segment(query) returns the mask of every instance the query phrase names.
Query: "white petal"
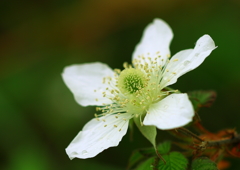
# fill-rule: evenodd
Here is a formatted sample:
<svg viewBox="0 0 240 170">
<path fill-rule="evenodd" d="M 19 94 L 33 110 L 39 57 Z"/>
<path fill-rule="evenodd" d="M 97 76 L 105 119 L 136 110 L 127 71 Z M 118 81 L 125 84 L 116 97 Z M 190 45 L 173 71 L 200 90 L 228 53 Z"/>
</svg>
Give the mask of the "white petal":
<svg viewBox="0 0 240 170">
<path fill-rule="evenodd" d="M 209 35 L 205 35 L 198 39 L 198 40 L 194 49 L 190 49 L 181 51 L 174 55 L 171 59 L 169 63 L 166 68 L 167 71 L 163 74 L 163 80 L 161 83 L 161 87 L 165 87 L 169 85 L 174 84 L 180 76 L 194 69 L 200 65 L 205 59 L 216 47 L 214 42 L 210 36 Z"/>
<path fill-rule="evenodd" d="M 188 98 L 187 94 L 172 94 L 170 95 L 159 102 L 155 104 L 151 105 L 145 118 L 143 122 L 144 125 L 153 125 L 160 129 L 164 130 L 176 128 L 183 126 L 192 121 L 192 119 L 194 115 L 194 111 L 191 103 Z"/>
<path fill-rule="evenodd" d="M 87 159 L 85 158 L 90 158 L 95 156 L 104 150 L 110 147 L 117 146 L 121 140 L 124 135 L 126 134 L 130 117 L 132 115 L 128 114 L 123 114 L 119 115 L 118 114 L 116 119 L 116 115 L 109 115 L 98 118 L 101 120 L 98 120 L 95 118 L 88 122 L 84 127 L 74 139 L 66 149 L 66 151 L 70 159 L 76 158 Z"/>
<path fill-rule="evenodd" d="M 134 52 L 133 53 L 133 60 L 135 59 L 139 59 L 139 56 L 149 57 L 153 59 L 158 56 L 161 55 L 161 59 L 164 59 L 164 64 L 165 62 L 168 54 L 169 56 L 170 54 L 169 46 L 172 39 L 173 35 L 172 31 L 168 24 L 162 20 L 158 19 L 154 19 L 153 23 L 150 23 L 146 28 L 144 31 L 143 36 L 140 42 L 136 47 Z M 159 53 L 159 54 L 156 53 L 160 52 Z"/>
<path fill-rule="evenodd" d="M 105 91 L 106 87 L 108 87 L 107 83 L 103 85 L 103 77 L 107 77 L 108 76 L 113 77 L 114 73 L 112 69 L 110 68 L 105 64 L 98 62 L 94 62 L 96 63 L 81 64 L 69 66 L 65 68 L 62 74 L 63 79 L 65 83 L 74 95 L 75 99 L 79 104 L 83 106 L 94 105 L 102 105 L 102 103 L 109 104 L 113 102 L 107 98 L 103 96 L 102 92 Z"/>
</svg>

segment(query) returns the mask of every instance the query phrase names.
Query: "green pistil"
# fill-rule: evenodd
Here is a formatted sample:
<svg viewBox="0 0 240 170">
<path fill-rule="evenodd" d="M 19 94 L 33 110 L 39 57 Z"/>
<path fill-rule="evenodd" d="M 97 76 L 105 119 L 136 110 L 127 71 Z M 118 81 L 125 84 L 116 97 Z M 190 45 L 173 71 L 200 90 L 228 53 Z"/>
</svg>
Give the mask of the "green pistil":
<svg viewBox="0 0 240 170">
<path fill-rule="evenodd" d="M 128 93 L 133 94 L 145 87 L 146 83 L 147 83 L 145 74 L 140 70 L 138 69 L 133 68 L 130 68 L 123 70 L 120 75 L 118 81 L 118 86 L 120 90 L 124 93 Z"/>
</svg>

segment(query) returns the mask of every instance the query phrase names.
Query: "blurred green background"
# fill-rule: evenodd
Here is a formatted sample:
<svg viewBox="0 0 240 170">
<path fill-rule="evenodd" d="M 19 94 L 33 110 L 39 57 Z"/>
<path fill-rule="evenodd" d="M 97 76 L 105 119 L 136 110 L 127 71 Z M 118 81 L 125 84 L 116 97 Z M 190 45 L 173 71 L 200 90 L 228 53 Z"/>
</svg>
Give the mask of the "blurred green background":
<svg viewBox="0 0 240 170">
<path fill-rule="evenodd" d="M 184 49 L 193 48 L 198 38 L 205 34 L 211 35 L 218 47 L 199 68 L 183 76 L 173 87 L 185 92 L 198 89 L 207 90 L 213 89 L 217 91 L 218 97 L 212 108 L 202 109 L 200 113 L 204 126 L 214 132 L 226 128 L 235 128 L 240 131 L 240 65 L 240 0 L 234 0 L 130 0 L 67 0 L 33 0 L 0 0 L 0 7 L 0 133 L 1 137 L 0 144 L 0 169 L 9 170 L 68 170 L 75 169 L 82 170 L 89 169 L 120 170 L 126 168 L 128 158 L 133 150 L 137 148 L 150 146 L 150 143 L 135 130 L 133 142 L 128 132 L 118 147 L 108 149 L 94 158 L 85 160 L 75 159 L 70 161 L 64 150 L 70 142 L 81 129 L 85 123 L 93 117 L 95 107 L 81 107 L 74 100 L 72 95 L 61 79 L 61 73 L 64 67 L 71 64 L 99 61 L 106 63 L 113 68 L 121 68 L 124 61 L 131 62 L 131 56 L 134 48 L 141 38 L 143 30 L 147 24 L 157 17 L 164 19 L 172 28 L 175 36 L 171 45 L 172 54 Z M 230 169 L 240 170 L 240 160 L 230 159 L 232 165 Z M 159 132 L 158 138 L 159 142 L 169 138 L 166 132 Z"/>
</svg>

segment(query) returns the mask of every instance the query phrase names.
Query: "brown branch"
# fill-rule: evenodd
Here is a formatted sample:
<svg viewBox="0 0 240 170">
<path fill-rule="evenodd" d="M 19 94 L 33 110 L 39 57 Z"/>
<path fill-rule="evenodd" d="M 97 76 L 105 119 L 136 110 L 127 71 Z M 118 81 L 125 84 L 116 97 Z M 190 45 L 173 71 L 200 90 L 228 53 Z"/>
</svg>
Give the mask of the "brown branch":
<svg viewBox="0 0 240 170">
<path fill-rule="evenodd" d="M 236 143 L 240 143 L 240 134 L 237 134 L 235 135 L 231 138 L 230 139 L 226 139 L 211 141 L 206 141 L 206 146 L 209 147 L 213 147 L 217 146 L 218 147 L 222 145 L 227 145 Z"/>
<path fill-rule="evenodd" d="M 166 163 L 165 159 L 161 156 L 157 149 L 155 149 L 155 151 L 157 155 L 158 158 L 164 162 L 165 165 Z"/>
<path fill-rule="evenodd" d="M 199 147 L 207 149 L 205 148 L 210 147 L 219 147 L 225 145 L 233 144 L 238 143 L 240 143 L 240 134 L 234 134 L 231 138 L 216 140 L 210 141 L 212 140 L 204 140 L 199 137 L 195 134 L 187 129 L 183 128 L 178 128 L 177 130 L 184 134 L 192 137 L 201 142 L 201 145 L 200 143 Z"/>
<path fill-rule="evenodd" d="M 197 135 L 185 128 L 181 127 L 182 128 L 178 128 L 177 131 L 180 131 L 184 134 L 192 137 L 196 139 L 201 142 L 205 141 L 197 136 Z"/>
</svg>

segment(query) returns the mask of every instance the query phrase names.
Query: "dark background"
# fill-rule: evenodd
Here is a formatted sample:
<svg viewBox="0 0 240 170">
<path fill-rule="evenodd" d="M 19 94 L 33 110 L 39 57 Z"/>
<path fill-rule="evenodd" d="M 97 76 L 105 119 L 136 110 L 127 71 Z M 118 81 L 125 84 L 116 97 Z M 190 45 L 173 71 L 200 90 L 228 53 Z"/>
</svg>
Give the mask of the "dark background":
<svg viewBox="0 0 240 170">
<path fill-rule="evenodd" d="M 65 148 L 82 128 L 84 124 L 92 118 L 94 113 L 95 107 L 81 107 L 74 100 L 72 95 L 63 82 L 61 77 L 61 73 L 64 67 L 71 64 L 99 61 L 106 63 L 113 68 L 121 68 L 124 61 L 131 62 L 131 56 L 134 48 L 141 38 L 143 29 L 156 17 L 163 18 L 172 28 L 175 36 L 171 45 L 172 54 L 184 49 L 193 48 L 198 38 L 205 34 L 210 34 L 218 47 L 205 61 L 199 68 L 183 76 L 171 87 L 179 89 L 183 92 L 200 89 L 205 90 L 213 89 L 219 94 L 212 108 L 201 110 L 200 115 L 205 126 L 213 132 L 227 128 L 233 128 L 240 129 L 240 107 L 239 103 L 240 89 L 240 4 L 240 0 L 132 0 L 70 0 L 66 1 L 62 0 L 0 0 L 0 7 L 0 136 L 0 169 L 9 170 L 58 170 L 75 169 L 82 170 L 89 169 L 120 170 L 126 167 L 128 158 L 134 149 L 151 146 L 149 142 L 135 129 L 134 140 L 130 141 L 129 132 L 123 139 L 118 147 L 108 149 L 94 158 L 85 160 L 75 159 L 71 162 L 65 153 Z M 166 132 L 159 131 L 158 143 L 170 138 Z M 240 161 L 235 159 L 229 159 L 232 164 L 231 169 L 240 169 Z"/>
</svg>

